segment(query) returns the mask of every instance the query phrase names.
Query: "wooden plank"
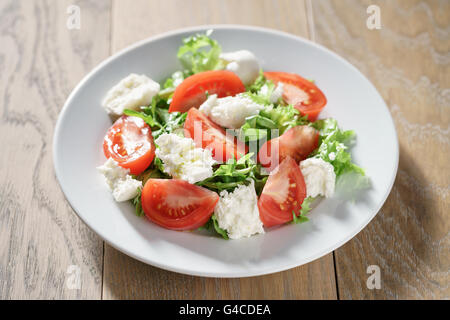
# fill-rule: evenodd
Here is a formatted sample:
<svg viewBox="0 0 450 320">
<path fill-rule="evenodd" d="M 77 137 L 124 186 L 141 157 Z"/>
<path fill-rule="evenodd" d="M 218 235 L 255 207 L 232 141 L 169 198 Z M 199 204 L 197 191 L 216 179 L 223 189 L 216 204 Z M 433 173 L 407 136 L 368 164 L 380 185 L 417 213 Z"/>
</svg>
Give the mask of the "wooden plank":
<svg viewBox="0 0 450 320">
<path fill-rule="evenodd" d="M 400 160 L 398 174 L 392 191 L 381 211 L 371 224 L 353 240 L 335 253 L 340 298 L 349 299 L 373 298 L 378 299 L 448 299 L 450 294 L 449 284 L 450 246 L 448 213 L 450 205 L 449 188 L 449 173 L 450 143 L 449 134 L 450 112 L 450 2 L 433 0 L 427 1 L 408 1 L 340 0 L 330 1 L 313 1 L 315 33 L 316 40 L 345 57 L 369 77 L 384 98 L 394 119 L 400 144 Z M 372 4 L 379 5 L 381 14 L 381 30 L 369 30 L 366 26 L 366 8 Z M 381 289 L 369 290 L 366 285 L 368 276 L 366 272 L 368 265 L 379 265 L 381 273 Z"/>
<path fill-rule="evenodd" d="M 86 72 L 109 54 L 109 39 L 110 3 L 91 1 L 11 1 L 0 2 L 0 143 L 2 150 L 0 163 L 0 299 L 101 298 L 103 245 L 101 240 L 90 231 L 75 215 L 64 198 L 54 175 L 52 156 L 52 139 L 54 126 L 59 112 L 68 94 Z M 68 17 L 67 8 L 74 3 L 81 8 L 81 29 L 68 30 L 65 23 Z M 80 277 L 80 288 L 76 290 L 78 273 Z"/>
<path fill-rule="evenodd" d="M 132 259 L 105 244 L 105 257 L 103 298 L 108 299 L 130 298 L 135 299 L 211 299 L 215 298 L 236 299 L 302 299 L 311 298 L 336 299 L 335 277 L 332 254 L 307 265 L 284 272 L 266 276 L 240 279 L 210 279 L 177 274 L 149 266 Z M 256 0 L 238 1 L 133 1 L 133 7 L 123 1 L 113 1 L 113 27 L 112 42 L 114 52 L 138 40 L 169 30 L 193 25 L 208 24 L 231 23 L 257 25 L 279 29 L 306 37 L 308 37 L 304 1 L 266 1 Z M 154 14 L 159 15 L 158 19 L 151 19 Z M 164 14 L 164 19 L 160 18 Z"/>
<path fill-rule="evenodd" d="M 103 299 L 110 299 L 336 299 L 335 279 L 332 253 L 309 264 L 286 271 L 264 276 L 236 279 L 228 279 L 206 278 L 184 275 L 164 270 L 144 264 L 125 255 L 105 244 L 105 257 Z"/>
</svg>

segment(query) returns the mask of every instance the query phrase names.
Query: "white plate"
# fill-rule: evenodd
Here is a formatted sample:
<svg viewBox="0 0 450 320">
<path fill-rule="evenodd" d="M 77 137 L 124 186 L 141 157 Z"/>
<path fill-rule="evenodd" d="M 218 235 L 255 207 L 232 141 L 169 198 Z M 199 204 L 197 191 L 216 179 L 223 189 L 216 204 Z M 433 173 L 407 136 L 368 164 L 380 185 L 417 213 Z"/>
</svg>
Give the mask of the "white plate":
<svg viewBox="0 0 450 320">
<path fill-rule="evenodd" d="M 57 177 L 70 204 L 82 220 L 103 239 L 119 250 L 141 261 L 161 268 L 186 274 L 215 277 L 242 277 L 266 274 L 281 271 L 307 263 L 336 249 L 352 238 L 367 225 L 379 210 L 390 192 L 397 171 L 398 159 L 398 143 L 393 121 L 383 100 L 372 84 L 352 65 L 332 52 L 310 41 L 277 31 L 253 27 L 229 26 L 204 26 L 175 31 L 140 42 L 107 59 L 86 76 L 73 91 L 64 105 L 56 126 L 54 138 L 54 162 Z M 343 128 L 356 130 L 357 143 L 352 152 L 355 161 L 364 168 L 371 179 L 372 188 L 359 195 L 355 203 L 336 199 L 323 200 L 310 214 L 311 222 L 298 225 L 287 225 L 248 239 L 226 241 L 219 238 L 193 232 L 175 232 L 158 227 L 145 219 L 136 217 L 131 203 L 115 203 L 96 167 L 105 161 L 101 148 L 104 135 L 111 124 L 111 120 L 99 104 L 107 90 L 124 77 L 133 72 L 147 75 L 157 81 L 162 81 L 180 67 L 176 57 L 177 50 L 184 36 L 214 28 L 213 37 L 218 40 L 224 51 L 247 49 L 255 53 L 265 70 L 293 72 L 316 81 L 327 97 L 328 103 L 320 117 L 335 117 Z"/>
</svg>

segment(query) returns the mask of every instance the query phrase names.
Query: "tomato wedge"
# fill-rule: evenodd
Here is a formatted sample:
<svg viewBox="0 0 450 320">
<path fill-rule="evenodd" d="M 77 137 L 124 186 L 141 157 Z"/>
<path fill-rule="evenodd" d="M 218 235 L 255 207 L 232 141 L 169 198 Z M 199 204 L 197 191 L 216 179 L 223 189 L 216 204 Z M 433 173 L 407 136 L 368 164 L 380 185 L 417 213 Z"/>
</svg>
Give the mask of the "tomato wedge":
<svg viewBox="0 0 450 320">
<path fill-rule="evenodd" d="M 294 159 L 287 157 L 278 167 L 276 170 L 271 173 L 265 185 L 258 202 L 258 206 L 261 220 L 266 227 L 270 227 L 288 222 L 293 220 L 293 211 L 298 215 L 303 201 L 306 196 L 306 187 L 304 179 L 299 166 Z"/>
<path fill-rule="evenodd" d="M 108 130 L 103 143 L 103 149 L 105 157 L 114 159 L 122 167 L 130 170 L 130 174 L 137 175 L 143 172 L 151 163 L 155 155 L 155 149 L 151 129 L 143 120 L 137 117 L 127 116 L 121 116 Z"/>
<path fill-rule="evenodd" d="M 184 132 L 185 136 L 193 139 L 197 145 L 211 150 L 213 158 L 220 163 L 226 162 L 229 159 L 233 158 L 238 159 L 247 153 L 248 149 L 244 142 L 239 140 L 231 134 L 227 135 L 225 130 L 216 124 L 200 111 L 195 108 L 191 108 L 188 112 L 184 127 Z"/>
<path fill-rule="evenodd" d="M 195 74 L 185 79 L 175 90 L 169 108 L 169 112 L 186 112 L 192 108 L 197 108 L 207 99 L 206 92 L 209 94 L 217 94 L 218 97 L 232 96 L 245 91 L 245 86 L 237 75 L 230 71 L 220 70 L 214 71 L 207 71 Z"/>
<path fill-rule="evenodd" d="M 278 164 L 288 157 L 293 158 L 298 163 L 306 158 L 318 147 L 319 139 L 319 132 L 314 128 L 307 126 L 296 126 L 284 132 L 281 136 L 265 142 L 258 153 L 258 159 L 262 166 L 266 167 L 272 170 L 276 168 Z"/>
<path fill-rule="evenodd" d="M 193 230 L 202 226 L 209 220 L 218 201 L 219 197 L 216 193 L 204 188 L 188 183 L 187 181 L 175 179 L 149 179 L 143 188 L 141 197 L 142 207 L 147 218 L 151 221 L 165 228 L 173 230 Z"/>
<path fill-rule="evenodd" d="M 307 115 L 310 121 L 315 121 L 321 111 L 326 106 L 327 100 L 322 91 L 312 82 L 296 74 L 284 72 L 264 72 L 264 76 L 275 83 L 282 82 L 284 85 L 283 94 L 283 98 L 286 103 L 291 104 L 300 111 L 301 115 Z"/>
</svg>

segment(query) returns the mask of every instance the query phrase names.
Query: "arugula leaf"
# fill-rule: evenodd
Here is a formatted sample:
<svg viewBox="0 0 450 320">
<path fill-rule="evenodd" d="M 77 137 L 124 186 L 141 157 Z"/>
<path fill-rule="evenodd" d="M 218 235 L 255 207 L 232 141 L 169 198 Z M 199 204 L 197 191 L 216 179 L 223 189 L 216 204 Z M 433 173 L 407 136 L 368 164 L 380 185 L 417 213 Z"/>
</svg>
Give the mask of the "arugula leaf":
<svg viewBox="0 0 450 320">
<path fill-rule="evenodd" d="M 263 173 L 260 165 L 255 163 L 255 162 L 252 158 L 254 153 L 250 153 L 243 156 L 237 161 L 233 158 L 228 160 L 227 163 L 221 165 L 214 171 L 213 176 L 202 181 L 196 183 L 197 185 L 202 186 L 219 193 L 223 190 L 232 191 L 238 186 L 243 184 L 247 186 L 252 178 L 255 182 L 255 190 L 260 193 L 267 179 L 268 175 Z"/>
<path fill-rule="evenodd" d="M 138 188 L 138 194 L 131 200 L 133 204 L 135 207 L 135 214 L 140 217 L 144 216 L 145 214 L 142 208 L 141 200 L 141 196 L 142 188 Z"/>
<path fill-rule="evenodd" d="M 125 109 L 123 113 L 128 116 L 132 116 L 141 118 L 142 119 L 151 127 L 161 127 L 161 124 L 154 119 L 150 114 L 148 114 L 141 112 L 133 110 L 127 109 Z"/>
<path fill-rule="evenodd" d="M 199 34 L 183 39 L 183 44 L 179 49 L 177 55 L 184 68 L 188 69 L 193 74 L 204 71 L 222 69 L 224 64 L 219 57 L 221 52 L 221 48 L 217 41 L 214 40 L 209 37 L 213 30 L 209 30 L 204 34 Z M 209 48 L 209 50 L 205 49 Z"/>
<path fill-rule="evenodd" d="M 216 217 L 214 213 L 210 218 L 205 225 L 204 225 L 197 229 L 200 230 L 205 230 L 216 233 L 223 237 L 223 238 L 227 240 L 229 239 L 227 231 L 219 227 L 219 225 Z"/>
<path fill-rule="evenodd" d="M 229 239 L 227 231 L 219 227 L 219 225 L 216 217 L 214 213 L 211 218 L 213 225 L 215 231 L 219 234 L 225 239 L 227 240 Z"/>
<path fill-rule="evenodd" d="M 152 130 L 152 134 L 155 139 L 164 133 L 176 133 L 181 134 L 181 130 L 180 130 L 183 126 L 187 116 L 187 113 L 174 112 L 170 113 L 168 111 L 164 104 L 161 106 L 163 100 L 158 97 L 154 97 L 150 106 L 141 107 L 141 111 L 130 110 L 128 109 L 124 110 L 124 114 L 130 116 L 134 116 L 138 117 L 142 119 L 150 126 Z"/>
</svg>

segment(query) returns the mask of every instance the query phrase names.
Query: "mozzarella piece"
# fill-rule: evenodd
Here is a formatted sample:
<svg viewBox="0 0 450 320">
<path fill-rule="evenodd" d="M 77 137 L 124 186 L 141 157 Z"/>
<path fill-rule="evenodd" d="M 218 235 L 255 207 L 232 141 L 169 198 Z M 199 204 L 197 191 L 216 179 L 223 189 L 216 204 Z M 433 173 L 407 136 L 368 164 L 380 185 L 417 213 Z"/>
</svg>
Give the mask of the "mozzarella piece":
<svg viewBox="0 0 450 320">
<path fill-rule="evenodd" d="M 226 62 L 227 62 L 226 69 L 233 72 L 240 78 L 244 85 L 249 85 L 253 83 L 259 75 L 260 66 L 258 61 L 253 53 L 247 50 L 240 50 L 234 52 L 224 53 L 220 54 L 220 58 Z"/>
<path fill-rule="evenodd" d="M 137 110 L 141 106 L 146 106 L 150 104 L 153 97 L 160 91 L 160 85 L 156 82 L 144 75 L 139 75 L 132 73 L 117 84 L 108 91 L 102 103 L 103 106 L 109 114 L 116 116 L 121 116 L 126 108 L 127 109 Z"/>
<path fill-rule="evenodd" d="M 255 102 L 250 98 L 241 94 L 234 96 L 230 96 L 218 99 L 216 94 L 207 97 L 209 98 L 198 109 L 216 123 L 226 128 L 234 129 L 238 129 L 244 124 L 247 117 L 258 114 L 260 110 L 264 109 L 264 106 Z"/>
<path fill-rule="evenodd" d="M 234 239 L 249 237 L 255 234 L 264 233 L 264 228 L 259 216 L 259 212 L 257 204 L 258 199 L 256 193 L 253 180 L 252 180 L 249 186 L 241 185 L 232 192 L 230 193 L 225 190 L 220 193 L 220 197 L 214 211 L 219 227 L 227 231 L 229 238 Z"/>
<path fill-rule="evenodd" d="M 105 164 L 97 168 L 101 174 L 102 173 L 109 188 L 112 192 L 114 199 L 119 202 L 127 201 L 136 197 L 138 193 L 138 189 L 142 187 L 142 182 L 133 178 L 132 176 L 128 174 L 130 170 L 120 167 L 116 161 L 110 158 L 105 162 Z"/>
<path fill-rule="evenodd" d="M 155 151 L 157 157 L 161 159 L 164 165 L 164 171 L 175 178 L 184 180 L 193 183 L 203 180 L 212 176 L 213 172 L 212 167 L 215 163 L 212 157 L 212 152 L 208 149 L 196 148 L 193 139 L 181 137 L 175 134 L 172 133 L 168 134 L 163 134 L 154 141 L 158 147 Z"/>
<path fill-rule="evenodd" d="M 307 196 L 314 197 L 321 195 L 328 197 L 333 196 L 335 188 L 335 183 L 336 177 L 333 166 L 329 163 L 319 158 L 310 158 L 300 162 L 300 168 L 305 180 L 306 186 Z"/>
</svg>

